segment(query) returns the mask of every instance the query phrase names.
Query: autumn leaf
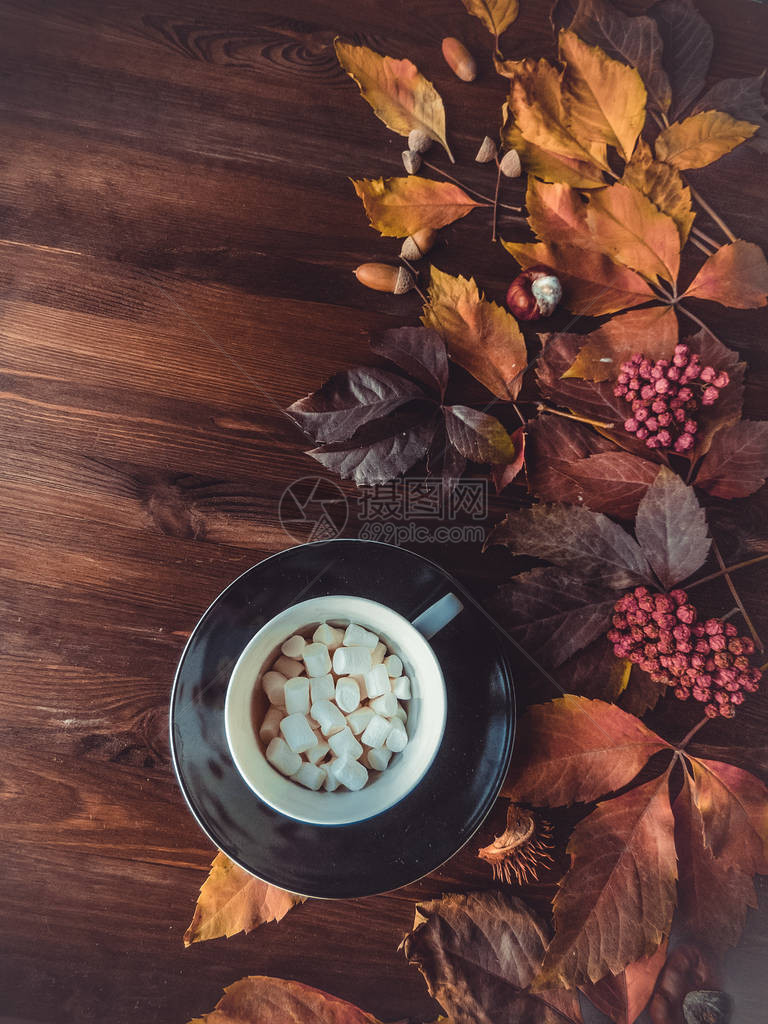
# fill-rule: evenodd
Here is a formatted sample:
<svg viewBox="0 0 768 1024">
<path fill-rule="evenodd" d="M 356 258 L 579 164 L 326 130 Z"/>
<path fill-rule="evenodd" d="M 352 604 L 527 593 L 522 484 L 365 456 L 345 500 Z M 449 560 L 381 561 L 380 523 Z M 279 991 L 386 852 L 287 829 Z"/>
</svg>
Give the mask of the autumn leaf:
<svg viewBox="0 0 768 1024">
<path fill-rule="evenodd" d="M 581 990 L 596 1007 L 616 1024 L 633 1024 L 644 1010 L 652 995 L 659 975 L 666 961 L 668 944 L 665 939 L 654 953 L 629 965 L 619 974 L 615 976 L 608 975 L 594 985 L 584 986 Z"/>
<path fill-rule="evenodd" d="M 768 421 L 754 421 L 742 420 L 717 432 L 714 436 L 709 450 L 702 461 L 695 478 L 695 484 L 714 496 L 724 498 L 746 497 L 762 487 L 768 475 Z"/>
<path fill-rule="evenodd" d="M 678 320 L 670 306 L 654 306 L 645 309 L 635 310 L 610 319 L 594 331 L 585 336 L 585 343 L 572 364 L 563 374 L 564 378 L 583 378 L 598 382 L 611 380 L 615 381 L 622 364 L 638 352 L 642 352 L 645 357 L 652 360 L 671 359 L 678 341 Z"/>
<path fill-rule="evenodd" d="M 555 270 L 563 288 L 562 306 L 575 314 L 597 316 L 636 306 L 656 297 L 654 292 L 643 278 L 630 269 L 617 265 L 605 254 L 566 244 L 554 245 L 546 242 L 528 243 L 513 243 L 502 240 L 502 245 L 517 261 L 523 269 L 539 264 L 550 266 Z"/>
<path fill-rule="evenodd" d="M 692 487 L 686 485 L 678 475 L 662 465 L 655 479 L 640 502 L 635 523 L 635 531 L 639 544 L 663 587 L 669 589 L 689 577 L 703 565 L 709 553 L 711 541 L 708 536 L 705 512 L 699 504 Z"/>
<path fill-rule="evenodd" d="M 184 936 L 184 945 L 188 947 L 193 943 L 225 936 L 229 937 L 241 931 L 247 933 L 264 923 L 281 920 L 292 907 L 304 901 L 305 897 L 290 893 L 269 884 L 253 876 L 234 863 L 223 852 L 218 852 L 212 864 L 211 870 L 200 891 L 193 918 Z"/>
<path fill-rule="evenodd" d="M 763 97 L 764 71 L 760 74 L 751 77 L 724 79 L 717 83 L 700 99 L 692 110 L 693 114 L 706 110 L 721 110 L 740 120 L 751 122 L 759 127 L 758 132 L 747 144 L 762 152 L 768 152 L 768 122 L 766 118 L 768 107 Z"/>
<path fill-rule="evenodd" d="M 403 939 L 401 947 L 409 963 L 418 967 L 425 979 L 429 992 L 457 1024 L 563 1024 L 564 1020 L 581 1021 L 577 995 L 560 991 L 529 992 L 528 986 L 538 970 L 549 936 L 545 923 L 518 898 L 501 891 L 449 895 L 437 900 L 417 904 L 413 929 Z"/>
<path fill-rule="evenodd" d="M 428 304 L 424 306 L 421 323 L 438 331 L 446 343 L 450 356 L 500 399 L 515 399 L 519 392 L 527 359 L 525 341 L 514 317 L 495 303 L 485 300 L 481 295 L 474 280 L 449 275 L 432 266 L 431 273 Z"/>
<path fill-rule="evenodd" d="M 504 795 L 517 803 L 554 807 L 593 801 L 630 783 L 654 754 L 669 747 L 668 743 L 650 730 L 638 719 L 611 703 L 567 694 L 562 698 L 530 708 L 522 719 L 511 766 L 503 791 Z"/>
<path fill-rule="evenodd" d="M 252 976 L 243 978 L 224 989 L 224 995 L 213 1010 L 190 1024 L 229 1024 L 311 1024 L 381 1024 L 377 1019 L 348 1002 L 296 981 L 263 976 Z"/>
<path fill-rule="evenodd" d="M 676 223 L 660 210 L 641 192 L 624 184 L 616 183 L 610 187 L 591 193 L 586 213 L 587 225 L 593 237 L 614 260 L 637 271 L 653 283 L 658 283 L 659 276 L 672 283 L 676 280 L 679 269 L 681 243 Z"/>
<path fill-rule="evenodd" d="M 361 199 L 372 226 L 384 236 L 405 237 L 425 228 L 438 229 L 463 217 L 482 204 L 470 198 L 461 188 L 448 182 L 440 182 L 413 175 L 404 177 L 352 180 L 356 192 Z"/>
<path fill-rule="evenodd" d="M 618 659 L 614 653 L 612 644 L 603 636 L 594 641 L 558 667 L 554 674 L 564 691 L 593 699 L 615 702 L 622 696 L 626 688 L 633 665 L 625 659 Z"/>
<path fill-rule="evenodd" d="M 515 149 L 520 157 L 524 171 L 546 182 L 567 184 L 573 187 L 587 189 L 602 187 L 605 183 L 602 173 L 599 168 L 589 162 L 549 151 L 526 140 L 509 114 L 508 103 L 503 105 L 503 123 L 501 131 L 501 140 L 504 149 Z"/>
<path fill-rule="evenodd" d="M 466 458 L 458 452 L 449 439 L 444 421 L 439 427 L 434 437 L 427 456 L 427 470 L 429 475 L 440 478 L 442 491 L 444 495 L 450 494 L 456 487 L 466 467 Z"/>
<path fill-rule="evenodd" d="M 609 625 L 615 599 L 614 593 L 598 585 L 590 584 L 554 566 L 532 570 L 514 577 L 510 582 L 499 587 L 491 602 L 491 610 L 514 640 L 548 667 L 555 667 L 604 632 Z"/>
<path fill-rule="evenodd" d="M 763 783 L 750 773 L 727 763 L 688 756 L 693 769 L 695 800 L 703 821 L 705 846 L 716 856 L 738 864 L 749 873 L 768 874 L 768 790 Z"/>
<path fill-rule="evenodd" d="M 444 342 L 437 332 L 426 328 L 410 327 L 406 326 L 385 331 L 371 340 L 371 347 L 374 352 L 398 366 L 439 398 L 443 398 L 448 381 L 449 369 L 447 355 Z"/>
<path fill-rule="evenodd" d="M 386 482 L 405 472 L 426 455 L 437 428 L 437 421 L 433 416 L 425 421 L 419 418 L 394 415 L 374 422 L 350 438 L 310 450 L 306 453 L 343 479 L 352 478 L 358 486 L 369 485 Z"/>
<path fill-rule="evenodd" d="M 378 118 L 389 128 L 405 137 L 414 129 L 419 129 L 444 147 L 450 158 L 454 162 L 445 134 L 445 113 L 442 100 L 432 84 L 422 76 L 415 65 L 410 60 L 398 60 L 379 54 L 365 46 L 357 46 L 346 43 L 337 38 L 334 43 L 337 58 L 342 68 L 357 84 L 363 97 L 369 104 Z"/>
<path fill-rule="evenodd" d="M 661 697 L 667 693 L 667 684 L 653 680 L 650 674 L 640 669 L 635 663 L 631 668 L 626 687 L 620 699 L 620 705 L 625 711 L 638 717 L 642 717 L 648 711 L 655 707 Z"/>
<path fill-rule="evenodd" d="M 485 546 L 504 545 L 514 554 L 526 555 L 548 561 L 591 582 L 619 591 L 652 581 L 650 568 L 637 542 L 622 528 L 604 515 L 577 506 L 561 505 L 538 505 L 531 508 L 512 511 L 489 533 Z"/>
<path fill-rule="evenodd" d="M 682 245 L 687 241 L 695 216 L 692 207 L 690 188 L 685 185 L 678 170 L 670 164 L 654 159 L 651 149 L 645 141 L 640 138 L 630 161 L 626 164 L 621 181 L 626 185 L 637 189 L 649 198 L 660 211 L 673 219 L 677 225 Z"/>
<path fill-rule="evenodd" d="M 502 34 L 517 17 L 519 10 L 519 0 L 462 0 L 465 7 L 470 14 L 480 19 L 491 34 L 497 37 Z"/>
<path fill-rule="evenodd" d="M 744 121 L 739 121 L 724 112 L 709 110 L 691 116 L 664 129 L 658 136 L 655 143 L 656 158 L 671 164 L 681 170 L 704 167 L 715 161 L 752 136 L 757 130 L 757 126 Z"/>
<path fill-rule="evenodd" d="M 511 461 L 515 454 L 514 445 L 507 431 L 496 418 L 484 412 L 460 405 L 445 406 L 443 410 L 448 438 L 453 446 L 464 458 L 481 463 L 498 463 Z"/>
<path fill-rule="evenodd" d="M 598 47 L 588 45 L 572 32 L 564 30 L 559 33 L 560 58 L 566 62 L 564 104 L 570 127 L 583 138 L 615 146 L 627 161 L 631 156 L 637 139 L 645 123 L 646 91 L 639 73 L 634 69 L 609 57 Z"/>
<path fill-rule="evenodd" d="M 591 234 L 586 221 L 586 206 L 578 192 L 574 189 L 561 183 L 547 184 L 530 177 L 528 183 L 526 197 L 526 205 L 529 225 L 537 236 L 547 242 L 575 245 L 585 249 L 600 251 L 600 247 Z"/>
<path fill-rule="evenodd" d="M 536 986 L 580 986 L 597 981 L 608 973 L 616 974 L 634 962 L 654 952 L 669 933 L 675 901 L 677 870 L 674 837 L 674 821 L 669 799 L 669 775 L 665 774 L 601 804 L 576 826 L 566 849 L 572 861 L 554 899 L 555 936 L 549 947 Z"/>
<path fill-rule="evenodd" d="M 711 406 L 701 407 L 698 413 L 698 428 L 693 456 L 695 461 L 707 452 L 717 431 L 736 422 L 741 418 L 744 392 L 744 378 L 747 364 L 739 360 L 738 353 L 726 347 L 707 330 L 702 329 L 695 334 L 686 338 L 685 342 L 693 352 L 699 355 L 702 365 L 712 366 L 716 371 L 724 370 L 729 374 L 730 382 L 720 393 L 718 400 Z"/>
<path fill-rule="evenodd" d="M 755 244 L 740 239 L 722 246 L 706 260 L 683 297 L 706 299 L 734 308 L 746 309 L 765 306 L 768 302 L 768 263 L 761 248 Z"/>
<path fill-rule="evenodd" d="M 649 13 L 657 23 L 663 46 L 663 64 L 672 89 L 672 104 L 669 112 L 670 120 L 676 119 L 682 111 L 688 108 L 704 88 L 713 50 L 713 33 L 710 26 L 696 9 L 691 0 L 660 0 L 650 8 Z"/>
<path fill-rule="evenodd" d="M 515 454 L 512 460 L 506 463 L 491 464 L 491 474 L 497 494 L 499 494 L 518 476 L 524 465 L 525 455 L 525 429 L 522 425 L 510 436 L 515 450 Z"/>
</svg>

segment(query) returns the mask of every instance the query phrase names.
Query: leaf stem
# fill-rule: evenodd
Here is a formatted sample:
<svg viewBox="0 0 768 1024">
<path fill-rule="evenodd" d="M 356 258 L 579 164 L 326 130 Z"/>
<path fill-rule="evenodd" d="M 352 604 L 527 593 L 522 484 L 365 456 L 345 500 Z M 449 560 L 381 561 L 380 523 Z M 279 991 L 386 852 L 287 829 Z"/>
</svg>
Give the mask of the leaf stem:
<svg viewBox="0 0 768 1024">
<path fill-rule="evenodd" d="M 690 242 L 697 247 L 697 248 L 708 256 L 711 256 L 715 250 L 712 250 L 706 245 L 696 237 L 695 238 L 692 233 L 689 238 Z"/>
<path fill-rule="evenodd" d="M 493 204 L 493 199 L 468 186 L 456 178 L 430 162 L 423 160 L 423 166 L 427 167 L 462 188 L 467 192 L 485 201 L 489 206 Z M 500 208 L 512 211 L 518 213 L 522 213 L 522 208 L 508 204 L 502 203 L 498 203 Z M 525 220 L 523 217 L 519 219 Z"/>
<path fill-rule="evenodd" d="M 716 572 L 686 584 L 686 589 L 704 584 L 725 575 L 727 572 L 731 572 L 757 564 L 768 559 L 768 553 L 729 566 Z"/>
<path fill-rule="evenodd" d="M 496 243 L 497 237 L 497 233 L 496 229 L 497 225 L 497 216 L 499 201 L 499 197 L 501 177 L 501 164 L 497 157 L 496 161 L 497 167 L 497 176 L 495 188 L 494 199 L 492 225 L 492 242 Z"/>
<path fill-rule="evenodd" d="M 699 228 L 695 226 L 691 228 L 691 233 L 697 235 L 702 241 L 711 245 L 716 250 L 720 248 L 720 244 L 710 236 Z"/>
<path fill-rule="evenodd" d="M 420 272 L 414 267 L 410 261 L 401 254 L 399 257 L 400 261 L 405 265 L 414 277 L 414 284 L 413 288 L 421 298 L 423 302 L 427 307 L 430 304 L 429 299 L 421 289 L 418 283 Z"/>
<path fill-rule="evenodd" d="M 693 737 L 710 719 L 705 715 L 689 732 L 675 748 L 677 753 L 681 753 Z"/>
<path fill-rule="evenodd" d="M 696 323 L 707 332 L 710 336 L 721 344 L 724 344 L 718 336 L 697 316 L 677 302 L 675 308 Z"/>
<path fill-rule="evenodd" d="M 740 597 L 733 582 L 730 577 L 729 569 L 725 564 L 718 546 L 713 538 L 712 547 L 714 552 L 732 595 L 737 605 L 757 647 L 761 652 L 765 650 L 764 646 Z"/>
<path fill-rule="evenodd" d="M 694 187 L 689 184 L 690 191 L 692 196 L 702 208 L 720 228 L 729 240 L 733 242 L 737 240 L 735 235 L 724 221 Z"/>
<path fill-rule="evenodd" d="M 603 429 L 613 430 L 615 424 L 588 418 L 576 414 L 570 413 L 548 406 L 540 402 L 536 404 L 537 412 L 547 412 L 565 418 L 576 421 L 581 422 Z"/>
</svg>

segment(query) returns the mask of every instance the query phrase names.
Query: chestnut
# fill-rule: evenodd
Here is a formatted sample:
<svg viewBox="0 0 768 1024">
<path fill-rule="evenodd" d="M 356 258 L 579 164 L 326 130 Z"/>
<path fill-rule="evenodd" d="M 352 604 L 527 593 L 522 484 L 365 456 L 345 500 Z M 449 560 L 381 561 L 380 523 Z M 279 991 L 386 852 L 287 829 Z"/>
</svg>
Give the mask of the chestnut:
<svg viewBox="0 0 768 1024">
<path fill-rule="evenodd" d="M 552 268 L 542 265 L 535 265 L 521 272 L 512 282 L 507 293 L 506 300 L 508 308 L 518 320 L 530 321 L 550 316 L 562 299 L 562 287 Z"/>
</svg>

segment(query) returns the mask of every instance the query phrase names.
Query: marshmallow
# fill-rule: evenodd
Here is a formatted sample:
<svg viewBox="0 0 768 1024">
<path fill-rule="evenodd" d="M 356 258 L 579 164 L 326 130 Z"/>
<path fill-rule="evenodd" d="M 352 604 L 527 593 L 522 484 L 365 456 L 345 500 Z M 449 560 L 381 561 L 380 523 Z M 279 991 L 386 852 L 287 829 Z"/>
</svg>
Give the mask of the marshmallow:
<svg viewBox="0 0 768 1024">
<path fill-rule="evenodd" d="M 261 681 L 264 691 L 271 704 L 281 707 L 285 707 L 284 686 L 287 677 L 276 671 L 269 671 L 264 674 Z"/>
<path fill-rule="evenodd" d="M 389 677 L 394 679 L 402 676 L 403 666 L 401 659 L 396 655 L 392 654 L 384 658 L 383 663 L 387 670 Z"/>
<path fill-rule="evenodd" d="M 353 712 L 359 707 L 360 701 L 360 688 L 358 682 L 354 679 L 350 677 L 341 677 L 337 682 L 335 692 L 336 703 L 342 712 L 349 713 Z"/>
<path fill-rule="evenodd" d="M 318 764 L 328 753 L 330 748 L 327 742 L 321 738 L 316 734 L 317 743 L 314 746 L 305 752 L 305 756 L 311 764 Z"/>
<path fill-rule="evenodd" d="M 366 693 L 369 698 L 375 698 L 391 691 L 391 686 L 388 674 L 384 664 L 374 667 L 365 674 L 365 683 Z"/>
<path fill-rule="evenodd" d="M 319 790 L 325 781 L 327 774 L 325 768 L 309 763 L 303 763 L 298 771 L 293 777 L 295 781 L 308 788 L 315 791 Z"/>
<path fill-rule="evenodd" d="M 393 716 L 390 716 L 391 718 L 398 719 L 404 723 L 407 721 L 407 714 L 405 710 L 399 702 Z"/>
<path fill-rule="evenodd" d="M 326 770 L 326 778 L 323 784 L 323 788 L 328 792 L 333 792 L 339 787 L 339 783 L 336 778 L 334 770 L 339 758 L 333 758 L 323 766 Z"/>
<path fill-rule="evenodd" d="M 284 689 L 286 711 L 290 714 L 298 713 L 306 715 L 309 711 L 309 693 L 310 687 L 309 680 L 305 677 L 296 677 L 286 681 Z"/>
<path fill-rule="evenodd" d="M 303 763 L 299 755 L 291 750 L 284 740 L 279 737 L 275 737 L 269 744 L 266 751 L 266 756 L 268 760 L 278 771 L 287 776 L 295 775 L 300 769 Z"/>
<path fill-rule="evenodd" d="M 311 716 L 320 726 L 322 734 L 326 739 L 344 729 L 346 725 L 345 717 L 336 705 L 327 700 L 320 700 L 313 703 L 311 707 Z"/>
<path fill-rule="evenodd" d="M 391 686 L 393 694 L 400 700 L 407 700 L 411 698 L 411 688 L 409 676 L 403 675 L 392 680 Z"/>
<path fill-rule="evenodd" d="M 372 651 L 379 644 L 379 637 L 373 633 L 356 624 L 350 624 L 345 631 L 343 641 L 344 645 L 348 647 L 365 647 Z"/>
<path fill-rule="evenodd" d="M 296 634 L 285 641 L 280 648 L 283 655 L 291 659 L 296 659 L 300 658 L 307 642 L 303 636 Z"/>
<path fill-rule="evenodd" d="M 339 759 L 334 767 L 334 776 L 337 782 L 350 790 L 355 791 L 362 789 L 366 784 L 368 780 L 368 773 L 366 768 L 359 761 L 344 757 Z"/>
<path fill-rule="evenodd" d="M 404 724 L 396 719 L 392 722 L 390 730 L 386 738 L 386 748 L 395 753 L 402 751 L 408 743 L 408 736 Z"/>
<path fill-rule="evenodd" d="M 317 739 L 306 716 L 307 715 L 296 713 L 285 716 L 280 723 L 280 729 L 287 744 L 297 754 L 307 751 L 317 744 Z"/>
<path fill-rule="evenodd" d="M 397 699 L 393 693 L 387 693 L 373 699 L 370 703 L 370 706 L 375 713 L 384 717 L 389 718 L 393 717 L 396 713 L 398 705 Z M 288 698 L 286 692 L 286 703 Z"/>
<path fill-rule="evenodd" d="M 379 771 L 385 770 L 392 756 L 391 750 L 379 748 L 375 748 L 368 751 L 366 758 L 369 767 L 374 770 Z"/>
<path fill-rule="evenodd" d="M 299 676 L 304 673 L 304 665 L 300 661 L 289 658 L 282 654 L 274 663 L 273 670 L 279 672 L 287 679 Z"/>
<path fill-rule="evenodd" d="M 321 676 L 331 671 L 331 660 L 328 649 L 323 643 L 313 643 L 306 645 L 302 653 L 302 657 L 309 676 Z"/>
<path fill-rule="evenodd" d="M 367 673 L 371 668 L 371 651 L 364 647 L 340 647 L 333 653 L 333 670 L 339 675 L 357 675 Z"/>
<path fill-rule="evenodd" d="M 343 644 L 344 631 L 323 623 L 317 627 L 312 638 L 313 642 L 325 644 L 331 652 Z"/>
<path fill-rule="evenodd" d="M 311 702 L 314 703 L 320 700 L 334 700 L 335 686 L 333 676 L 329 674 L 313 677 L 309 679 Z"/>
<path fill-rule="evenodd" d="M 383 746 L 393 725 L 385 718 L 375 714 L 369 722 L 361 736 L 361 741 L 364 745 L 372 747 L 379 747 Z"/>
<path fill-rule="evenodd" d="M 380 641 L 373 650 L 371 655 L 372 665 L 374 666 L 383 663 L 386 653 L 386 647 L 384 643 Z"/>
<path fill-rule="evenodd" d="M 375 713 L 368 705 L 357 709 L 347 716 L 347 724 L 353 734 L 357 736 L 362 733 Z"/>
<path fill-rule="evenodd" d="M 341 731 L 329 737 L 328 743 L 332 751 L 338 758 L 347 757 L 354 759 L 359 758 L 363 752 L 363 748 L 355 738 L 348 726 Z"/>
<path fill-rule="evenodd" d="M 270 707 L 263 720 L 259 732 L 259 736 L 263 743 L 267 744 L 280 734 L 279 726 L 281 721 L 285 714 L 284 709 L 277 707 Z"/>
</svg>

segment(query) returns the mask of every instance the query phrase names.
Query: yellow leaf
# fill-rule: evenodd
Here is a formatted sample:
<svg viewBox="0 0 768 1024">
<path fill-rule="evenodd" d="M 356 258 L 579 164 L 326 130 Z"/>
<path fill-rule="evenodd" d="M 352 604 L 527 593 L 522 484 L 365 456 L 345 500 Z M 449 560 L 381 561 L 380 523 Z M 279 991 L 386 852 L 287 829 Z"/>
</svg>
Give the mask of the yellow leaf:
<svg viewBox="0 0 768 1024">
<path fill-rule="evenodd" d="M 452 358 L 469 372 L 497 397 L 507 400 L 517 398 L 522 382 L 522 377 L 527 361 L 525 341 L 514 317 L 497 304 L 486 300 L 481 296 L 474 280 L 449 275 L 432 266 L 428 303 L 424 308 L 421 323 L 438 331 L 445 341 Z"/>
<path fill-rule="evenodd" d="M 269 884 L 253 876 L 235 864 L 224 853 L 218 852 L 213 862 L 210 873 L 201 888 L 193 918 L 184 936 L 184 943 L 187 947 L 193 943 L 223 936 L 229 937 L 241 931 L 247 933 L 263 923 L 281 920 L 292 907 L 304 901 L 305 897 L 290 893 Z"/>
<path fill-rule="evenodd" d="M 562 94 L 562 74 L 545 59 L 537 60 L 524 59 L 519 61 L 497 62 L 497 70 L 511 79 L 508 103 L 510 113 L 526 141 L 547 151 L 575 159 L 603 169 L 608 169 L 605 144 L 601 142 L 584 141 L 575 134 L 569 125 Z"/>
<path fill-rule="evenodd" d="M 440 182 L 412 175 L 400 178 L 352 180 L 354 187 L 362 201 L 372 226 L 384 236 L 407 237 L 424 228 L 438 229 L 468 214 L 473 209 L 484 204 L 471 199 L 462 189 L 448 182 Z"/>
<path fill-rule="evenodd" d="M 415 65 L 407 59 L 399 60 L 381 55 L 365 46 L 355 46 L 341 41 L 337 38 L 334 43 L 338 61 L 342 67 L 356 82 L 364 99 L 369 103 L 377 117 L 388 127 L 401 135 L 406 136 L 414 129 L 420 129 L 444 147 L 453 163 L 454 159 L 446 139 L 445 112 L 442 100 L 431 82 L 422 76 Z"/>
<path fill-rule="evenodd" d="M 677 317 L 670 305 L 658 305 L 643 309 L 633 310 L 621 316 L 613 317 L 600 327 L 585 336 L 585 344 L 570 367 L 562 374 L 562 378 L 582 378 L 598 382 L 616 379 L 621 365 L 638 352 L 642 352 L 647 359 L 671 359 L 678 341 L 679 331 Z"/>
<path fill-rule="evenodd" d="M 646 89 L 637 70 L 609 57 L 600 47 L 587 45 L 573 32 L 562 30 L 559 36 L 560 56 L 566 63 L 564 105 L 572 129 L 579 137 L 605 143 L 618 148 L 624 158 L 629 159 L 645 122 Z"/>
<path fill-rule="evenodd" d="M 595 316 L 611 313 L 642 304 L 656 296 L 646 281 L 632 270 L 615 264 L 607 255 L 569 245 L 552 245 L 548 243 L 509 243 L 502 240 L 502 244 L 524 270 L 539 263 L 554 268 L 563 288 L 562 306 L 575 314 Z"/>
<path fill-rule="evenodd" d="M 524 171 L 548 182 L 564 183 L 576 188 L 590 189 L 604 186 L 605 182 L 601 171 L 592 164 L 548 151 L 526 140 L 508 113 L 508 106 L 505 102 L 503 106 L 504 121 L 501 131 L 502 146 L 506 149 L 515 149 L 519 154 Z"/>
<path fill-rule="evenodd" d="M 529 176 L 526 198 L 529 225 L 537 236 L 547 242 L 570 244 L 589 250 L 598 250 L 602 248 L 592 236 L 586 220 L 586 205 L 577 191 L 566 185 L 557 183 L 547 184 Z"/>
<path fill-rule="evenodd" d="M 498 36 L 506 30 L 513 21 L 517 18 L 519 10 L 519 0 L 461 0 L 469 13 L 480 19 L 491 34 Z"/>
<path fill-rule="evenodd" d="M 657 158 L 671 164 L 681 170 L 703 167 L 715 161 L 755 134 L 759 127 L 746 121 L 740 121 L 723 112 L 708 110 L 693 115 L 664 129 L 656 139 L 655 150 Z"/>
<path fill-rule="evenodd" d="M 766 305 L 766 296 L 768 292 L 768 267 L 764 253 L 756 244 L 739 239 L 721 247 L 707 259 L 686 292 L 684 297 L 693 297 L 715 301 L 732 308 L 758 308 Z"/>
<path fill-rule="evenodd" d="M 629 680 L 633 663 L 627 659 L 617 659 L 617 663 L 613 668 L 610 675 L 612 685 L 611 692 L 615 692 L 617 697 L 626 690 Z"/>
<path fill-rule="evenodd" d="M 376 1018 L 351 1003 L 300 982 L 267 976 L 248 976 L 225 988 L 223 996 L 213 1010 L 188 1024 L 381 1024 Z"/>
<path fill-rule="evenodd" d="M 671 217 L 677 225 L 682 245 L 686 242 L 695 217 L 692 206 L 690 189 L 685 185 L 678 170 L 670 164 L 655 160 L 647 143 L 641 139 L 638 143 L 631 160 L 625 167 L 621 182 L 637 189 L 645 195 L 664 213 Z"/>
<path fill-rule="evenodd" d="M 680 253 L 680 237 L 675 222 L 660 210 L 641 192 L 624 184 L 618 183 L 604 189 L 591 193 L 586 213 L 587 224 L 595 242 L 616 261 L 635 270 L 654 283 L 661 277 L 670 282 L 676 281 L 679 269 Z"/>
</svg>

